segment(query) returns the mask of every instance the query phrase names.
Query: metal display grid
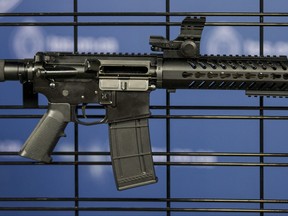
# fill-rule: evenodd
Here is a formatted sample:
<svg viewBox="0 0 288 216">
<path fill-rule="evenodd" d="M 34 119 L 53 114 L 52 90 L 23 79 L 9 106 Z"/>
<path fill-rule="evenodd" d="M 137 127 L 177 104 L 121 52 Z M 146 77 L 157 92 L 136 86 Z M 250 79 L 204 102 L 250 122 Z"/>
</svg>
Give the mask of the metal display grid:
<svg viewBox="0 0 288 216">
<path fill-rule="evenodd" d="M 87 198 L 79 196 L 79 166 L 84 165 L 111 165 L 111 162 L 105 162 L 79 161 L 79 156 L 96 155 L 109 155 L 109 152 L 87 152 L 79 151 L 78 124 L 74 125 L 75 142 L 74 143 L 74 152 L 57 152 L 53 155 L 74 155 L 74 160 L 70 162 L 53 162 L 51 166 L 58 165 L 66 165 L 74 167 L 74 197 L 64 198 L 38 197 L 16 197 L 12 198 L 4 197 L 0 197 L 1 206 L 0 211 L 18 212 L 21 211 L 30 212 L 37 211 L 41 212 L 45 211 L 66 212 L 71 212 L 76 216 L 81 214 L 81 212 L 133 212 L 137 214 L 140 212 L 157 213 L 161 212 L 167 215 L 172 215 L 176 212 L 195 212 L 218 213 L 257 213 L 260 215 L 267 213 L 288 213 L 288 208 L 274 209 L 266 208 L 266 204 L 287 204 L 288 200 L 280 199 L 265 199 L 264 188 L 265 175 L 264 170 L 265 167 L 287 167 L 288 163 L 266 163 L 264 159 L 270 157 L 287 157 L 288 153 L 265 153 L 264 148 L 264 126 L 265 120 L 273 119 L 282 120 L 288 120 L 287 116 L 265 116 L 263 111 L 270 110 L 288 110 L 288 107 L 264 106 L 263 97 L 259 97 L 259 106 L 170 106 L 170 92 L 166 91 L 166 106 L 150 106 L 151 109 L 163 110 L 167 113 L 164 115 L 154 115 L 150 118 L 157 119 L 165 119 L 166 123 L 166 152 L 161 152 L 153 153 L 153 155 L 166 156 L 167 162 L 155 162 L 156 166 L 166 166 L 166 198 L 152 198 L 148 197 L 142 198 Z M 171 17 L 196 16 L 204 16 L 255 17 L 259 18 L 259 22 L 208 22 L 206 26 L 254 26 L 259 27 L 260 31 L 259 39 L 260 55 L 264 54 L 264 31 L 265 27 L 276 26 L 288 26 L 288 23 L 282 22 L 264 22 L 264 17 L 287 17 L 288 13 L 268 13 L 264 12 L 264 0 L 259 0 L 259 12 L 247 12 L 243 13 L 237 12 L 204 12 L 198 13 L 176 12 L 170 12 L 170 0 L 165 0 L 166 4 L 166 10 L 162 12 L 78 12 L 78 0 L 73 0 L 74 4 L 74 10 L 69 13 L 0 13 L 1 17 L 7 16 L 52 17 L 64 16 L 67 17 L 74 17 L 73 22 L 4 22 L 0 22 L 0 26 L 73 26 L 74 30 L 74 52 L 78 52 L 78 26 L 166 26 L 166 38 L 170 38 L 170 26 L 179 26 L 180 22 L 171 22 Z M 171 119 L 245 119 L 249 120 L 254 119 L 259 122 L 259 153 L 235 153 L 213 152 L 171 152 L 170 138 L 171 126 Z M 171 167 L 176 166 L 230 166 L 259 167 L 259 187 L 260 195 L 258 199 L 247 199 L 189 198 L 173 198 L 171 195 Z M 138 16 L 144 17 L 157 16 L 166 17 L 165 22 L 79 22 L 78 18 L 82 16 L 90 17 L 109 16 L 129 16 L 133 17 Z M 231 157 L 251 157 L 259 159 L 259 162 L 207 162 L 175 162 L 171 160 L 171 156 L 208 156 Z M 194 110 L 251 110 L 258 111 L 259 115 L 253 116 L 215 115 L 211 116 L 203 115 L 171 115 L 171 110 Z M 259 204 L 259 208 L 201 208 L 173 207 L 173 203 L 238 203 L 246 204 L 250 203 Z M 62 207 L 57 205 L 57 207 L 23 207 L 15 205 L 20 202 L 67 202 L 74 202 L 74 207 Z M 114 202 L 129 203 L 163 203 L 166 207 L 113 207 Z M 0 119 L 36 118 L 40 118 L 40 115 L 35 115 L 25 114 L 21 115 L 15 114 L 1 114 Z M 82 202 L 104 202 L 111 203 L 110 207 L 84 207 L 79 204 Z M 38 164 L 34 162 L 1 161 L 0 166 L 14 165 L 18 166 L 22 165 L 24 166 Z M 18 106 L 2 105 L 0 109 L 4 110 L 25 109 L 25 106 Z M 17 155 L 17 152 L 0 152 L 0 156 L 12 156 Z M 15 202 L 16 204 L 11 207 L 3 207 L 3 203 L 7 203 Z M 45 106 L 39 106 L 38 109 L 45 109 Z"/>
</svg>

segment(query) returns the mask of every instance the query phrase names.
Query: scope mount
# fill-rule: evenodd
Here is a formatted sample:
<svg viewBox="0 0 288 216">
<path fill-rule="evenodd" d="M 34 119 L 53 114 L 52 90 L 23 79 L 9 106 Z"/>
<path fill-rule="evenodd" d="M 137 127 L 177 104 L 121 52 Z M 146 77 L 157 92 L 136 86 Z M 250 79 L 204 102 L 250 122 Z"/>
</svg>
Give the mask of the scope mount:
<svg viewBox="0 0 288 216">
<path fill-rule="evenodd" d="M 196 57 L 200 55 L 200 43 L 202 32 L 207 18 L 203 17 L 198 18 L 196 17 L 186 17 L 182 22 L 179 36 L 175 39 L 171 41 L 161 36 L 150 36 L 150 39 L 149 43 L 152 51 L 163 52 L 163 58 L 187 58 Z"/>
</svg>

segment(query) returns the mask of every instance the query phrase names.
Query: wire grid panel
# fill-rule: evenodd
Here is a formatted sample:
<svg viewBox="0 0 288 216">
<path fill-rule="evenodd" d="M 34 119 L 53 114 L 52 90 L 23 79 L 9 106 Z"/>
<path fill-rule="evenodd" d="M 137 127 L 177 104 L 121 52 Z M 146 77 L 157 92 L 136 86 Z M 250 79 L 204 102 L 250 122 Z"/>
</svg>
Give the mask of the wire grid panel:
<svg viewBox="0 0 288 216">
<path fill-rule="evenodd" d="M 67 137 L 61 139 L 53 155 L 54 162 L 48 165 L 35 162 L 18 157 L 18 151 L 47 108 L 47 100 L 40 96 L 37 108 L 26 108 L 22 102 L 22 85 L 18 83 L 3 82 L 0 86 L 0 122 L 1 126 L 0 147 L 0 167 L 1 171 L 0 186 L 0 215 L 190 215 L 276 215 L 287 212 L 287 188 L 285 184 L 288 177 L 284 170 L 287 165 L 286 129 L 287 103 L 286 99 L 268 98 L 248 98 L 240 91 L 194 91 L 178 90 L 174 93 L 162 90 L 157 90 L 151 94 L 151 108 L 150 128 L 154 159 L 159 182 L 153 185 L 120 192 L 116 190 L 109 157 L 109 147 L 107 125 L 87 127 L 71 123 L 66 130 Z M 173 39 L 178 35 L 180 22 L 186 16 L 207 16 L 207 22 L 201 43 L 201 52 L 209 54 L 281 55 L 286 52 L 287 14 L 283 6 L 286 2 L 262 0 L 252 2 L 240 0 L 231 2 L 225 0 L 181 1 L 172 0 L 152 1 L 105 0 L 97 3 L 91 0 L 79 1 L 75 0 L 53 1 L 14 0 L 3 5 L 0 22 L 1 34 L 1 59 L 16 58 L 30 58 L 38 51 L 97 52 L 149 52 L 148 40 L 150 35 L 160 35 Z M 88 115 L 104 116 L 104 109 L 90 105 L 87 109 Z"/>
</svg>

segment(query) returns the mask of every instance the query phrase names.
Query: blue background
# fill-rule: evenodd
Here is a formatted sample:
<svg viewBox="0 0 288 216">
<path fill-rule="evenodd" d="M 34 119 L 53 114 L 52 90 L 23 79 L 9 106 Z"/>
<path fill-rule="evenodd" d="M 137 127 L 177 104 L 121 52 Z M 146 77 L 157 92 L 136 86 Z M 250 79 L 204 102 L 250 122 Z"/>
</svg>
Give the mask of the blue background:
<svg viewBox="0 0 288 216">
<path fill-rule="evenodd" d="M 171 121 L 171 151 L 228 152 L 244 152 L 255 153 L 259 152 L 259 120 L 177 120 Z M 175 198 L 189 197 L 200 198 L 259 199 L 259 167 L 230 167 L 226 166 L 200 167 L 177 167 L 171 167 L 171 196 Z M 74 166 L 38 166 L 0 166 L 0 197 L 74 197 Z M 31 58 L 38 51 L 73 51 L 73 27 L 0 27 L 0 59 Z M 150 53 L 149 40 L 150 35 L 165 35 L 165 27 L 129 26 L 116 26 L 110 27 L 79 27 L 79 39 L 83 44 L 79 46 L 79 51 Z M 156 165 L 156 171 L 160 181 L 156 184 L 121 192 L 116 190 L 111 166 L 80 166 L 79 167 L 79 197 L 149 197 L 166 198 L 166 167 Z M 201 44 L 201 54 L 259 54 L 259 27 L 205 27 Z M 259 106 L 259 99 L 245 96 L 245 92 L 237 91 L 178 90 L 171 95 L 171 105 L 185 105 L 200 106 L 204 105 L 227 106 Z M 259 2 L 248 0 L 199 0 L 171 0 L 171 12 L 259 12 Z M 109 0 L 103 1 L 79 0 L 79 12 L 161 12 L 165 11 L 165 1 L 161 0 Z M 18 151 L 40 119 L 0 119 L 0 151 Z M 3 7 L 0 12 L 73 12 L 73 2 L 69 0 L 51 0 L 47 1 L 27 0 L 14 0 L 14 7 L 8 8 Z M 265 153 L 288 152 L 287 121 L 265 120 L 264 125 L 264 134 Z M 107 124 L 93 127 L 79 126 L 79 151 L 109 151 Z M 265 199 L 287 199 L 288 187 L 288 173 L 286 168 L 265 167 Z M 266 55 L 284 55 L 288 52 L 287 27 L 265 27 L 264 47 Z M 22 88 L 19 82 L 1 82 L 0 87 L 0 105 L 22 105 Z M 151 140 L 154 151 L 166 151 L 166 120 L 150 119 Z M 259 111 L 172 110 L 170 114 L 209 115 L 259 115 Z M 212 162 L 259 162 L 258 158 L 204 157 L 171 158 L 175 161 L 199 162 L 203 161 Z M 79 17 L 79 22 L 118 21 L 165 21 L 165 17 Z M 73 17 L 1 17 L 0 22 L 18 21 L 53 22 L 73 22 Z M 258 208 L 260 204 L 227 204 L 175 203 L 173 207 L 213 207 Z M 66 130 L 67 137 L 61 139 L 55 151 L 73 151 L 74 124 L 70 124 Z M 265 0 L 265 12 L 287 12 L 288 2 L 284 0 Z M 56 203 L 18 203 L 0 202 L 0 206 L 66 206 L 73 207 L 74 202 Z M 0 215 L 75 215 L 71 212 L 0 212 Z M 207 22 L 226 21 L 245 21 L 258 22 L 258 17 L 208 17 Z M 151 105 L 165 105 L 165 90 L 157 90 L 151 94 Z M 9 114 L 43 114 L 45 110 L 10 110 L 0 109 L 0 115 Z M 264 106 L 288 106 L 288 99 L 264 98 Z M 113 206 L 142 206 L 165 207 L 165 203 L 112 203 Z M 130 215 L 127 213 L 105 212 L 80 212 L 80 215 Z M 79 156 L 80 161 L 102 160 L 109 161 L 108 157 Z M 72 156 L 54 156 L 54 161 L 74 161 Z M 2 156 L 0 160 L 28 161 L 24 159 L 14 156 Z M 287 115 L 287 111 L 265 111 L 264 115 Z M 111 206 L 111 203 L 81 203 L 81 206 Z M 265 162 L 288 162 L 283 158 L 266 158 Z M 175 38 L 179 32 L 179 27 L 171 27 L 171 38 Z M 265 18 L 266 22 L 287 21 L 287 18 Z M 287 205 L 266 205 L 267 208 L 287 208 Z M 152 110 L 152 114 L 166 115 L 164 110 Z M 259 215 L 255 213 L 229 213 L 229 215 Z M 148 212 L 136 215 L 165 215 L 160 212 L 152 214 Z M 170 21 L 180 21 L 184 17 L 172 17 Z M 48 103 L 42 95 L 40 102 L 43 106 Z M 211 46 L 214 39 L 223 46 Z M 165 161 L 164 157 L 155 157 L 155 161 Z M 205 213 L 189 213 L 189 215 L 210 215 Z M 84 45 L 85 41 L 90 41 L 94 46 Z M 173 215 L 181 215 L 185 213 L 173 213 Z M 5 5 L 5 1 L 1 0 L 0 4 Z M 228 215 L 224 213 L 212 215 Z"/>
</svg>

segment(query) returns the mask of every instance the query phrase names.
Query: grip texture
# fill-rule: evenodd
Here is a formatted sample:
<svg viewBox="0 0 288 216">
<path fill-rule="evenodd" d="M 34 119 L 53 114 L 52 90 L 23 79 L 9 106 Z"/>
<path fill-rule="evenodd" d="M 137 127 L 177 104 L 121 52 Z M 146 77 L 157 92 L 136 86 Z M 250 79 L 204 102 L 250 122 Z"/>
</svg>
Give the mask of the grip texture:
<svg viewBox="0 0 288 216">
<path fill-rule="evenodd" d="M 122 190 L 144 185 L 155 183 L 157 182 L 157 178 L 155 175 L 151 150 L 149 131 L 148 124 L 148 119 L 136 119 L 138 120 L 124 121 L 125 122 L 111 123 L 109 124 L 110 146 L 111 150 L 112 164 L 117 187 L 118 190 Z"/>
<path fill-rule="evenodd" d="M 70 105 L 65 103 L 50 103 L 48 111 L 44 115 L 34 130 L 25 143 L 20 152 L 19 155 L 28 158 L 38 161 L 48 163 L 52 161 L 50 156 L 57 143 L 60 138 L 65 135 L 64 131 L 67 125 L 70 120 Z"/>
</svg>

